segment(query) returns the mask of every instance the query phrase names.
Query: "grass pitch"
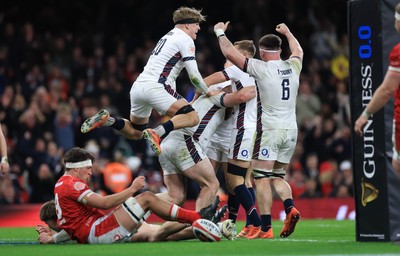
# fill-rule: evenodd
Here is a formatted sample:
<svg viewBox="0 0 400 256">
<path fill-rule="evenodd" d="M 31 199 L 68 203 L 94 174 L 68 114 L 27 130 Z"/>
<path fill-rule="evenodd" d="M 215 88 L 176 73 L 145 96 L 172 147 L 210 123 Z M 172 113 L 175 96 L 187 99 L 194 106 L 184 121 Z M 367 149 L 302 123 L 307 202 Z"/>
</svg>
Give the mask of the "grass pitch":
<svg viewBox="0 0 400 256">
<path fill-rule="evenodd" d="M 224 239 L 217 243 L 204 243 L 197 240 L 193 240 L 174 242 L 117 244 L 107 245 L 81 245 L 68 243 L 56 245 L 38 245 L 37 240 L 37 235 L 34 228 L 0 228 L 0 255 L 37 256 L 47 255 L 51 256 L 62 255 L 82 255 L 89 256 L 110 255 L 121 256 L 128 255 L 144 256 L 148 255 L 157 256 L 189 256 L 197 255 L 201 256 L 216 255 L 220 256 L 249 255 L 400 255 L 400 244 L 391 242 L 355 242 L 355 222 L 348 220 L 343 221 L 329 220 L 300 220 L 294 233 L 287 239 L 278 238 L 283 222 L 273 222 L 275 238 L 266 240 L 261 239 L 249 240 L 241 239 L 230 241 Z M 244 224 L 238 223 L 238 232 Z"/>
</svg>

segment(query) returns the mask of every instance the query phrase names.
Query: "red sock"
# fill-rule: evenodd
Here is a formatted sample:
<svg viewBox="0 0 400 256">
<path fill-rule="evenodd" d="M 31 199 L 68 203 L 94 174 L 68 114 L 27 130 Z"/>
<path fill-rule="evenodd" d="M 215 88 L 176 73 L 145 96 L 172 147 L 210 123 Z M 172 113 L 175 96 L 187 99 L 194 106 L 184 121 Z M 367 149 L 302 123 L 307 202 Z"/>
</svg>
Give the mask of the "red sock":
<svg viewBox="0 0 400 256">
<path fill-rule="evenodd" d="M 178 222 L 183 223 L 187 223 L 191 224 L 196 220 L 201 218 L 201 216 L 198 212 L 184 209 L 176 205 L 172 205 L 170 209 L 170 214 L 171 218 L 176 219 Z"/>
</svg>

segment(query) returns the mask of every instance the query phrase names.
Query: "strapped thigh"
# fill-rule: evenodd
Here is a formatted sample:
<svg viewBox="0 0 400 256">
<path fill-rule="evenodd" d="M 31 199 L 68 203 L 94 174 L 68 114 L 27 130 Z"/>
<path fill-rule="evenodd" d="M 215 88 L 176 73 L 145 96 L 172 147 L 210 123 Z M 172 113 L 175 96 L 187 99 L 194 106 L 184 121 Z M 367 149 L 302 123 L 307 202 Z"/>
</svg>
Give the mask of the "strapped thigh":
<svg viewBox="0 0 400 256">
<path fill-rule="evenodd" d="M 122 207 L 128 214 L 136 224 L 141 223 L 150 215 L 150 211 L 145 212 L 137 201 L 136 199 L 131 197 L 132 198 L 128 198 L 122 205 Z"/>
<path fill-rule="evenodd" d="M 228 168 L 227 172 L 230 174 L 238 176 L 245 178 L 247 172 L 247 168 L 245 168 L 229 163 L 228 164 Z"/>
<path fill-rule="evenodd" d="M 253 174 L 254 179 L 271 178 L 269 179 L 276 178 L 284 178 L 285 174 L 285 172 L 283 168 L 279 168 L 281 169 L 265 170 L 267 169 L 254 169 L 252 174 Z"/>
</svg>

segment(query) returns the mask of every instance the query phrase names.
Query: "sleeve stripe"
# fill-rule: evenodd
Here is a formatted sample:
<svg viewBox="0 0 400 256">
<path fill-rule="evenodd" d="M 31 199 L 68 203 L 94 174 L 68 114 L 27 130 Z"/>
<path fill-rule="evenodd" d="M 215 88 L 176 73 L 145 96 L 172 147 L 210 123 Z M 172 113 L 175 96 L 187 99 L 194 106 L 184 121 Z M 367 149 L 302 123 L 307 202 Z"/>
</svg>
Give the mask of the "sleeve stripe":
<svg viewBox="0 0 400 256">
<path fill-rule="evenodd" d="M 191 57 L 185 57 L 181 60 L 186 61 L 195 60 L 195 57 L 193 56 Z"/>
<path fill-rule="evenodd" d="M 222 74 L 223 74 L 226 80 L 226 81 L 230 80 L 229 76 L 225 70 L 222 70 Z"/>
<path fill-rule="evenodd" d="M 89 189 L 85 191 L 78 197 L 78 202 L 82 202 L 83 197 L 87 195 L 88 195 L 89 197 L 90 193 L 94 193 Z"/>
<path fill-rule="evenodd" d="M 397 67 L 389 66 L 388 69 L 389 70 L 397 72 L 400 72 L 400 67 Z"/>
</svg>

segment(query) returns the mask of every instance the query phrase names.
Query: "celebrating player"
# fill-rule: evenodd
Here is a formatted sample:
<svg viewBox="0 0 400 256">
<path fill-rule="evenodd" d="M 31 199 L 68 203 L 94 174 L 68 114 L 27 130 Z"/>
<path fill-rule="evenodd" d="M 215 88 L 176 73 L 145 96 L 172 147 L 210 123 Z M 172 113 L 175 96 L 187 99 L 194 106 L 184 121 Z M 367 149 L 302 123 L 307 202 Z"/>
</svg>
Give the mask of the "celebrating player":
<svg viewBox="0 0 400 256">
<path fill-rule="evenodd" d="M 87 119 L 81 126 L 81 132 L 85 133 L 103 125 L 112 127 L 129 139 L 139 139 L 143 138 L 147 139 L 150 143 L 152 149 L 158 156 L 160 153 L 160 139 L 168 135 L 172 130 L 187 127 L 191 127 L 197 125 L 199 121 L 197 114 L 189 103 L 181 96 L 176 91 L 176 79 L 184 67 L 187 70 L 190 80 L 195 87 L 209 96 L 213 94 L 208 88 L 204 82 L 198 68 L 195 58 L 195 48 L 194 41 L 200 28 L 200 23 L 206 19 L 199 10 L 193 8 L 181 7 L 174 12 L 173 17 L 175 27 L 161 38 L 152 52 L 144 69 L 132 86 L 130 93 L 131 102 L 130 121 L 122 118 L 114 117 L 110 117 L 107 110 L 101 110 L 95 115 Z M 146 129 L 148 121 L 153 108 L 161 115 L 167 115 L 172 117 L 172 118 L 154 129 Z"/>
<path fill-rule="evenodd" d="M 168 194 L 163 195 L 163 199 L 179 204 L 184 202 L 186 194 L 186 185 L 185 178 L 187 177 L 199 183 L 201 190 L 196 203 L 196 210 L 209 204 L 219 188 L 219 183 L 208 158 L 203 152 L 207 147 L 212 135 L 219 125 L 223 122 L 225 114 L 225 107 L 229 107 L 237 105 L 245 101 L 250 97 L 254 97 L 254 92 L 247 90 L 240 90 L 233 93 L 228 93 L 220 94 L 209 97 L 203 95 L 198 98 L 193 104 L 201 120 L 198 126 L 183 129 L 171 132 L 169 136 L 164 139 L 161 144 L 162 152 L 158 159 L 164 172 L 164 181 L 168 189 Z"/>
<path fill-rule="evenodd" d="M 279 236 L 284 238 L 289 236 L 294 230 L 300 214 L 294 206 L 290 185 L 284 180 L 285 171 L 295 149 L 297 138 L 297 128 L 295 108 L 300 74 L 302 66 L 303 51 L 300 45 L 287 26 L 282 23 L 277 25 L 276 30 L 287 38 L 292 54 L 289 59 L 284 61 L 280 59 L 281 47 L 281 38 L 272 34 L 264 35 L 259 41 L 260 60 L 252 58 L 247 58 L 237 51 L 225 34 L 229 22 L 220 22 L 213 27 L 219 42 L 220 47 L 225 57 L 241 69 L 255 78 L 259 91 L 259 95 L 261 102 L 261 107 L 258 112 L 257 131 L 253 153 L 252 167 L 256 185 L 257 197 L 262 223 L 261 234 L 268 232 L 271 227 L 271 218 L 272 196 L 271 185 L 273 186 L 283 202 L 286 214 L 285 224 Z"/>
<path fill-rule="evenodd" d="M 254 79 L 227 60 L 224 70 L 211 75 L 205 79 L 207 84 L 213 84 L 228 80 L 233 81 L 232 90 L 237 91 L 241 90 L 251 92 L 250 97 L 240 104 L 234 107 L 233 119 L 229 127 L 225 127 L 224 133 L 228 138 L 228 165 L 225 174 L 229 195 L 228 200 L 229 216 L 235 223 L 240 204 L 246 209 L 246 224 L 244 228 L 238 235 L 238 237 L 245 237 L 249 239 L 258 238 L 260 231 L 261 221 L 255 207 L 255 194 L 250 181 L 251 170 L 249 169 L 252 157 L 253 141 L 256 126 L 257 106 L 256 88 Z M 244 56 L 250 58 L 254 57 L 256 50 L 254 43 L 250 40 L 242 40 L 234 43 L 234 47 Z M 215 149 L 207 148 L 212 157 L 216 158 Z M 222 140 L 221 143 L 213 146 L 224 148 Z M 272 238 L 271 232 L 267 235 Z"/>
</svg>

